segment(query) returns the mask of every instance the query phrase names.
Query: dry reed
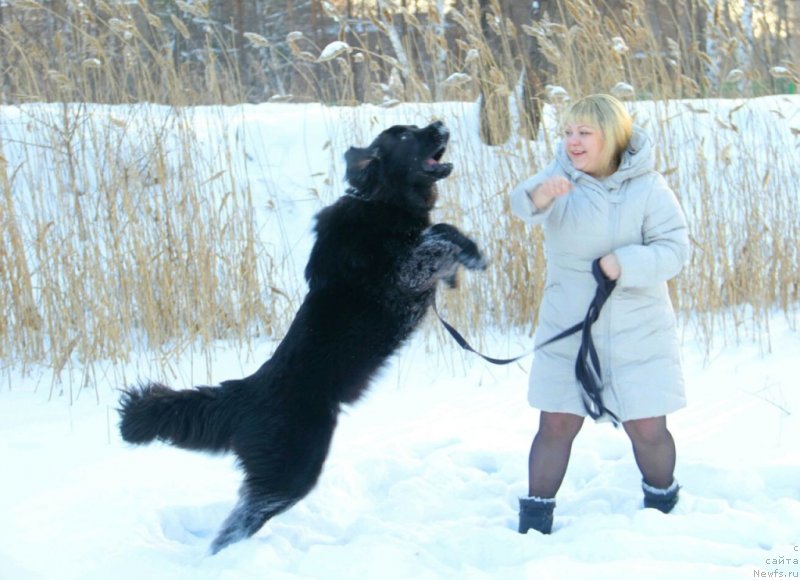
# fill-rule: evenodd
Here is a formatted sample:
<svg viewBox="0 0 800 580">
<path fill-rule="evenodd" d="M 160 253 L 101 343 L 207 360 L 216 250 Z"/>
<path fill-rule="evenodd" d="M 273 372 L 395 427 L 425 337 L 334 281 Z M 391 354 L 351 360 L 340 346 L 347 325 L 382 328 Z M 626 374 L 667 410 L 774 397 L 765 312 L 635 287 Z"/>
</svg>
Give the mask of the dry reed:
<svg viewBox="0 0 800 580">
<path fill-rule="evenodd" d="M 221 143 L 227 166 L 218 172 L 197 134 L 189 105 L 242 102 L 249 90 L 241 84 L 240 58 L 216 47 L 230 44 L 225 27 L 208 20 L 208 13 L 158 16 L 144 0 L 137 4 L 71 3 L 60 13 L 36 2 L 15 0 L 15 18 L 3 20 L 0 31 L 5 68 L 3 102 L 61 102 L 60 110 L 30 106 L 14 111 L 16 124 L 44 127 L 45 141 L 10 142 L 7 126 L 0 135 L 0 359 L 49 365 L 56 376 L 74 363 L 87 368 L 79 388 L 93 387 L 92 363 L 125 361 L 140 348 L 154 349 L 167 368 L 169 360 L 197 343 L 209 355 L 212 342 L 223 337 L 247 344 L 255 336 L 282 334 L 296 296 L 277 286 L 282 257 L 271 256 L 260 240 L 250 184 L 236 181 L 233 163 L 241 144 Z M 454 101 L 473 102 L 482 94 L 489 110 L 487 132 L 505 137 L 503 147 L 462 150 L 457 154 L 471 170 L 443 188 L 442 217 L 468 225 L 496 264 L 485 276 L 466 278 L 467 292 L 448 295 L 446 306 L 453 321 L 475 334 L 483 324 L 531 327 L 543 284 L 544 259 L 540 235 L 509 216 L 507 189 L 548 162 L 557 138 L 553 125 L 527 117 L 518 92 L 519 62 L 535 39 L 547 64 L 549 86 L 543 94 L 557 109 L 564 97 L 609 90 L 628 100 L 647 99 L 654 106 L 640 114 L 662 146 L 659 165 L 679 195 L 690 220 L 695 251 L 689 268 L 670 286 L 682 316 L 692 318 L 710 346 L 716 336 L 754 337 L 768 344 L 768 313 L 778 307 L 794 320 L 800 296 L 800 210 L 795 187 L 800 169 L 770 138 L 777 120 L 755 116 L 742 100 L 731 104 L 726 117 L 710 119 L 711 130 L 692 151 L 669 136 L 693 134 L 694 105 L 677 99 L 706 96 L 753 97 L 777 81 L 798 83 L 796 63 L 782 62 L 760 67 L 746 31 L 710 14 L 707 31 L 716 52 L 707 55 L 695 38 L 677 32 L 665 50 L 641 0 L 627 2 L 623 14 L 614 14 L 595 1 L 567 0 L 557 3 L 559 11 L 537 21 L 513 22 L 495 1 L 482 14 L 476 1 L 459 2 L 450 12 L 365 11 L 374 32 L 356 33 L 333 5 L 326 6 L 343 42 L 331 57 L 299 30 L 288 36 L 284 53 L 254 31 L 246 35 L 255 60 L 291 67 L 297 99 L 337 104 Z M 23 25 L 48 21 L 58 25 L 46 46 Z M 172 39 L 194 39 L 201 48 L 190 60 L 174 53 Z M 21 148 L 26 162 L 10 167 L 3 152 L 10 147 Z M 742 135 L 765 135 L 757 157 Z M 339 194 L 338 185 L 318 194 L 325 202 Z M 102 114 L 82 103 L 110 103 Z M 700 11 L 701 2 L 680 2 L 689 11 Z M 23 196 L 14 185 L 19 179 L 28 185 Z M 203 19 L 201 28 L 186 25 L 191 18 Z M 685 164 L 686 154 L 699 161 Z"/>
</svg>

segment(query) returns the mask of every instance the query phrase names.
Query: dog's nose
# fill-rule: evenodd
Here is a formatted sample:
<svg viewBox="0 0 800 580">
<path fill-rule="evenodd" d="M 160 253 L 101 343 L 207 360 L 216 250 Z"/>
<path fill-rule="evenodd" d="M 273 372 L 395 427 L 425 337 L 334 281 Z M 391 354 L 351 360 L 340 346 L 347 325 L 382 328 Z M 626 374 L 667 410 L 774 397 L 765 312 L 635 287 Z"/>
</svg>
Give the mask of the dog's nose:
<svg viewBox="0 0 800 580">
<path fill-rule="evenodd" d="M 436 121 L 429 126 L 436 130 L 439 135 L 443 137 L 449 135 L 449 130 L 445 126 L 442 121 Z"/>
</svg>

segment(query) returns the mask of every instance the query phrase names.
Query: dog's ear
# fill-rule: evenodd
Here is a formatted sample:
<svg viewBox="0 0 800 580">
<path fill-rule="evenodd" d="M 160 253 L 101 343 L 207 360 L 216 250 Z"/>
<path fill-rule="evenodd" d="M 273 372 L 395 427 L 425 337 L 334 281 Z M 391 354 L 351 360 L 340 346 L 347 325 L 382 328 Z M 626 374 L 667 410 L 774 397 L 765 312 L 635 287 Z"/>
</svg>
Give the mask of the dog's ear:
<svg viewBox="0 0 800 580">
<path fill-rule="evenodd" d="M 357 190 L 368 190 L 374 178 L 378 159 L 378 152 L 377 148 L 363 148 L 351 147 L 345 152 L 346 170 L 345 179 Z"/>
</svg>

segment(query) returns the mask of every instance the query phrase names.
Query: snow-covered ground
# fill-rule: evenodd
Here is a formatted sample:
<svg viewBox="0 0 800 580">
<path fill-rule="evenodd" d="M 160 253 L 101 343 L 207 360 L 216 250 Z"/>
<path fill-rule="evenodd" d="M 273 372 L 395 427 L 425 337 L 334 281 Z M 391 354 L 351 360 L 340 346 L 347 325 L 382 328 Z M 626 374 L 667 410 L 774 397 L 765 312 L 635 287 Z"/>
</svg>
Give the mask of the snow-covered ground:
<svg viewBox="0 0 800 580">
<path fill-rule="evenodd" d="M 717 340 L 711 353 L 687 331 L 683 347 L 689 406 L 669 418 L 679 451 L 677 476 L 683 487 L 680 503 L 671 515 L 642 509 L 639 476 L 625 434 L 609 425 L 587 424 L 575 444 L 572 461 L 558 499 L 553 535 L 517 534 L 517 498 L 526 492 L 528 450 L 538 416 L 526 403 L 528 358 L 507 367 L 494 367 L 448 343 L 437 343 L 433 334 L 420 333 L 396 356 L 362 402 L 344 412 L 319 486 L 295 508 L 269 522 L 257 535 L 209 558 L 208 544 L 235 501 L 239 476 L 231 457 L 210 457 L 157 445 L 137 449 L 122 443 L 116 429 L 116 388 L 121 375 L 133 380 L 152 376 L 152 363 L 143 352 L 123 370 L 92 367 L 96 390 L 60 396 L 47 369 L 23 369 L 9 360 L 0 367 L 0 579 L 246 579 L 250 578 L 375 579 L 475 578 L 496 579 L 601 578 L 722 579 L 800 576 L 800 331 L 781 312 L 772 313 L 769 322 L 771 348 L 745 341 Z M 314 209 L 306 191 L 332 173 L 331 151 L 298 156 L 307 141 L 329 133 L 336 149 L 348 140 L 363 145 L 388 117 L 400 122 L 403 111 L 364 113 L 363 135 L 352 136 L 353 119 L 314 118 L 316 108 L 267 105 L 245 109 L 245 130 L 273 127 L 249 138 L 251 159 L 291 157 L 296 174 L 281 174 L 279 159 L 252 179 L 273 180 L 266 189 L 288 191 L 281 220 L 303 224 L 292 244 L 300 268 L 305 260 L 307 221 Z M 265 339 L 246 352 L 220 342 L 209 374 L 204 357 L 187 355 L 175 363 L 171 385 L 180 387 L 252 373 L 276 346 Z M 533 340 L 516 330 L 486 328 L 482 349 L 499 358 L 526 350 Z M 463 131 L 475 129 L 472 118 L 448 124 Z M 306 192 L 303 202 L 295 206 L 292 193 Z M 424 111 L 404 122 L 423 123 Z"/>
<path fill-rule="evenodd" d="M 800 575 L 800 416 L 800 391 L 797 382 L 800 336 L 777 314 L 772 321 L 773 352 L 764 355 L 753 345 L 723 348 L 705 361 L 704 348 L 688 340 L 684 348 L 690 406 L 669 419 L 680 450 L 677 476 L 683 486 L 681 502 L 670 516 L 641 508 L 639 477 L 625 434 L 609 425 L 587 424 L 576 442 L 572 461 L 559 498 L 553 535 L 517 534 L 517 497 L 525 493 L 527 453 L 538 415 L 526 405 L 526 361 L 503 369 L 417 339 L 398 356 L 362 402 L 344 413 L 320 485 L 296 507 L 268 523 L 253 539 L 236 544 L 212 558 L 205 555 L 209 542 L 235 500 L 239 476 L 230 458 L 203 456 L 159 445 L 132 449 L 117 436 L 113 392 L 101 388 L 101 404 L 85 396 L 69 407 L 65 400 L 47 401 L 47 381 L 35 392 L 36 383 L 22 378 L 0 396 L 0 577 L 5 579 L 352 578 L 664 578 L 754 578 L 757 571 Z M 526 339 L 511 347 L 499 340 L 489 344 L 491 353 L 519 352 Z M 272 347 L 266 342 L 253 356 L 266 358 Z M 228 353 L 221 352 L 216 368 L 226 368 Z"/>
</svg>

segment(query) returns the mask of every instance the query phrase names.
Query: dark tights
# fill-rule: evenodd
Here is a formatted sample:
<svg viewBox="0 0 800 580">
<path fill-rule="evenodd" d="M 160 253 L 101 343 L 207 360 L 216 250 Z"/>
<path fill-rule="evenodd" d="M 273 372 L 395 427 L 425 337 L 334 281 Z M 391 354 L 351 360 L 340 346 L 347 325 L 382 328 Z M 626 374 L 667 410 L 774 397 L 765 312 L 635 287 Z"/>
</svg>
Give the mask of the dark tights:
<svg viewBox="0 0 800 580">
<path fill-rule="evenodd" d="M 676 461 L 676 449 L 674 440 L 666 425 L 666 417 L 661 416 L 652 418 L 634 420 L 623 423 L 623 427 L 631 440 L 635 459 L 645 482 L 651 486 L 658 488 L 668 488 L 673 482 L 673 477 Z"/>
<path fill-rule="evenodd" d="M 532 443 L 529 458 L 529 495 L 544 498 L 554 498 L 563 481 L 571 453 L 572 443 L 583 425 L 584 417 L 567 413 L 552 413 L 541 411 L 539 429 Z M 626 421 L 623 426 L 632 443 L 635 459 L 645 482 L 654 487 L 665 488 L 672 484 L 676 458 L 675 443 L 666 425 L 666 417 L 658 417 Z"/>
<path fill-rule="evenodd" d="M 564 413 L 551 413 L 542 411 L 540 415 L 539 429 L 532 442 L 529 458 L 529 493 L 530 497 L 553 498 L 560 487 L 565 475 L 571 451 L 573 440 L 581 429 L 584 419 L 580 416 Z"/>
</svg>

